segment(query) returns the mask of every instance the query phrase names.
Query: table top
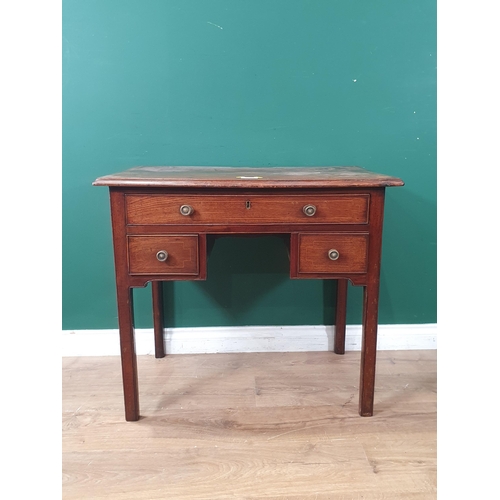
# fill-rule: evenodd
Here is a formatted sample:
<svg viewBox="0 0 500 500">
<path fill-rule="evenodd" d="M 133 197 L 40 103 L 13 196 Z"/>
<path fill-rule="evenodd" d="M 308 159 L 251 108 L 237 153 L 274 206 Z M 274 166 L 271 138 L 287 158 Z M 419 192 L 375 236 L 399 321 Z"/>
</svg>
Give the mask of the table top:
<svg viewBox="0 0 500 500">
<path fill-rule="evenodd" d="M 94 186 L 139 187 L 168 187 L 257 188 L 292 188 L 359 187 L 374 187 L 401 186 L 405 184 L 401 179 L 373 172 L 354 166 L 300 167 L 228 167 L 206 166 L 143 166 L 130 169 L 122 172 L 100 177 L 93 182 Z"/>
</svg>

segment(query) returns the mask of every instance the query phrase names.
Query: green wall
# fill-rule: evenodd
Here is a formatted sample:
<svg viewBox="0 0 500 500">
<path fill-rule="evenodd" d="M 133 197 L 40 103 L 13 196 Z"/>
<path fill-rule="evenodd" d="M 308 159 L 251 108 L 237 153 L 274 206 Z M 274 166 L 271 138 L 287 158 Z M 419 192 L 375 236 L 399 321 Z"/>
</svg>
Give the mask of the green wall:
<svg viewBox="0 0 500 500">
<path fill-rule="evenodd" d="M 436 323 L 436 5 L 434 0 L 337 1 L 333 0 L 63 0 L 63 329 L 117 328 L 112 247 L 107 188 L 91 187 L 94 178 L 138 165 L 292 166 L 355 165 L 403 178 L 406 186 L 387 189 L 379 318 L 381 323 Z M 167 326 L 324 324 L 333 321 L 333 282 L 289 280 L 285 247 L 276 237 L 218 240 L 209 262 L 207 281 L 165 284 Z M 136 327 L 151 327 L 150 286 L 135 291 Z M 348 323 L 361 323 L 361 289 L 349 287 Z"/>
</svg>

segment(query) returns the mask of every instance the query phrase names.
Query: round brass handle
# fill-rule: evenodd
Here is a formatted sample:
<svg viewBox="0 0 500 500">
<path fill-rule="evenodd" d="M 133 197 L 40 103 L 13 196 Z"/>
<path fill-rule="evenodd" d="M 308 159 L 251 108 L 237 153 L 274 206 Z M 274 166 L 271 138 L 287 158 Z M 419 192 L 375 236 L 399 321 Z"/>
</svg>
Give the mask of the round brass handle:
<svg viewBox="0 0 500 500">
<path fill-rule="evenodd" d="M 157 260 L 161 262 L 165 262 L 167 260 L 168 256 L 168 252 L 164 250 L 161 250 L 157 252 L 156 256 Z"/>
<path fill-rule="evenodd" d="M 182 205 L 180 208 L 180 213 L 185 216 L 187 216 L 191 215 L 194 211 L 193 207 L 189 205 Z"/>
<path fill-rule="evenodd" d="M 329 259 L 333 260 L 337 260 L 338 259 L 340 255 L 338 251 L 335 249 L 331 249 L 328 251 L 328 255 Z"/>
<path fill-rule="evenodd" d="M 307 216 L 314 216 L 316 212 L 316 206 L 314 205 L 305 205 L 303 208 L 303 213 Z"/>
</svg>

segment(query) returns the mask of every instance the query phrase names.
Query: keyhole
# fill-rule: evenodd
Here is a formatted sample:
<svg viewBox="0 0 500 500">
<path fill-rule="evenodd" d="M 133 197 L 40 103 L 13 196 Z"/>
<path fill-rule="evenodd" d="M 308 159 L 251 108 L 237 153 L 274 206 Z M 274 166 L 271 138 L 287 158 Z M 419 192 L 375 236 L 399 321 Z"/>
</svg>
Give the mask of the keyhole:
<svg viewBox="0 0 500 500">
<path fill-rule="evenodd" d="M 246 209 L 250 209 L 251 207 L 251 203 L 250 201 L 246 201 Z"/>
</svg>

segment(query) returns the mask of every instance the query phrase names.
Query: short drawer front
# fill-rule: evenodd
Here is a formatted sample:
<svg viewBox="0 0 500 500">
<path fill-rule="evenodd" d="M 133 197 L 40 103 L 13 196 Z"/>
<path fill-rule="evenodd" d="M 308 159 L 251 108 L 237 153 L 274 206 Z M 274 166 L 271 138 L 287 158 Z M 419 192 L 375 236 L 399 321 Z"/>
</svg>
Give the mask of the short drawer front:
<svg viewBox="0 0 500 500">
<path fill-rule="evenodd" d="M 298 234 L 298 273 L 326 273 L 330 274 L 339 273 L 364 273 L 367 271 L 368 239 L 368 233 L 329 233 L 325 234 L 317 233 Z"/>
<path fill-rule="evenodd" d="M 190 195 L 126 195 L 126 203 L 127 223 L 131 225 L 176 224 L 220 224 L 243 223 L 247 224 L 278 223 L 308 223 L 368 224 L 369 194 L 340 195 L 283 195 L 269 196 L 251 195 L 247 196 L 213 195 L 208 196 Z M 314 207 L 308 209 L 310 216 L 303 212 L 306 207 Z M 181 214 L 181 206 L 186 211 L 187 215 Z"/>
<path fill-rule="evenodd" d="M 198 235 L 170 235 L 168 236 L 128 236 L 129 273 L 134 275 L 141 274 L 168 275 L 199 275 L 199 252 Z"/>
</svg>

